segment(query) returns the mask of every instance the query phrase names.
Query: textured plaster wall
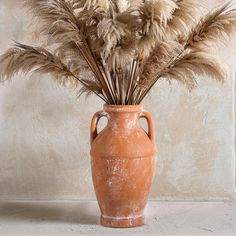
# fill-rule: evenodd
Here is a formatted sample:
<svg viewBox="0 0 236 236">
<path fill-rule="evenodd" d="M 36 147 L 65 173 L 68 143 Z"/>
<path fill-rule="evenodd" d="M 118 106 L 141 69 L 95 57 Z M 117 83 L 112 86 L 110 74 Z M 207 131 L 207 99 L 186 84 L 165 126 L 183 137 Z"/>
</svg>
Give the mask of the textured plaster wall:
<svg viewBox="0 0 236 236">
<path fill-rule="evenodd" d="M 94 112 L 101 109 L 102 103 L 95 97 L 85 100 L 76 101 L 75 94 L 54 84 L 49 76 L 23 76 L 19 75 L 10 82 L 0 86 L 0 199 L 75 199 L 94 198 L 90 170 L 89 147 L 89 128 L 91 118 Z M 151 112 L 155 116 L 158 151 L 157 171 L 150 198 L 157 199 L 224 199 L 233 198 L 235 190 L 234 122 L 233 108 L 234 102 L 233 92 L 234 68 L 236 54 L 235 39 L 227 49 L 222 50 L 222 57 L 230 64 L 231 75 L 228 81 L 223 85 L 216 83 L 208 78 L 199 78 L 199 89 L 195 90 L 190 94 L 182 87 L 174 82 L 170 87 L 167 82 L 161 81 L 155 88 L 152 93 L 144 102 L 145 109 Z M 11 45 L 11 38 L 21 42 L 30 42 L 26 35 L 30 19 L 18 6 L 19 1 L 7 0 L 0 0 L 0 54 Z M 206 1 L 210 4 L 217 4 L 213 1 Z"/>
</svg>

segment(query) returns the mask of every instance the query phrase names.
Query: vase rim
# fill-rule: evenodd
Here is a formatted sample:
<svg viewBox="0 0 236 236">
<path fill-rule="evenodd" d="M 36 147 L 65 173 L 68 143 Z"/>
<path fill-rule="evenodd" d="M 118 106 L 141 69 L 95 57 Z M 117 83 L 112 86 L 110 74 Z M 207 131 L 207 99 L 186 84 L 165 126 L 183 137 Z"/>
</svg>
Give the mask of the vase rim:
<svg viewBox="0 0 236 236">
<path fill-rule="evenodd" d="M 143 105 L 139 104 L 140 105 L 116 105 L 104 104 L 103 107 L 104 111 L 109 112 L 142 112 L 143 110 Z"/>
</svg>

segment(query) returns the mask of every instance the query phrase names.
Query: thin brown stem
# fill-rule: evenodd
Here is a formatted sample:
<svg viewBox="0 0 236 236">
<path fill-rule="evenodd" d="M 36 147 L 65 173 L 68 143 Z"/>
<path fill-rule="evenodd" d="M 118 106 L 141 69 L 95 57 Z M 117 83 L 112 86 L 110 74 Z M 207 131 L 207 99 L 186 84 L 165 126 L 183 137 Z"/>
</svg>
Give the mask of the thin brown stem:
<svg viewBox="0 0 236 236">
<path fill-rule="evenodd" d="M 133 77 L 136 60 L 133 60 L 133 61 L 131 65 L 130 74 L 128 78 L 129 78 L 129 80 L 128 89 L 127 89 L 125 101 L 128 103 L 130 94 L 131 92 L 132 82 L 134 77 Z"/>
<path fill-rule="evenodd" d="M 88 85 L 82 80 L 80 79 L 71 72 L 70 71 L 71 76 L 78 80 L 82 85 L 89 89 L 90 89 Z M 91 91 L 100 98 L 106 103 L 107 103 L 109 102 L 105 99 L 107 98 L 102 97 L 100 94 L 93 90 Z"/>
<path fill-rule="evenodd" d="M 108 90 L 107 86 L 104 82 L 103 78 L 101 78 L 101 76 L 100 71 L 98 71 L 96 66 L 92 65 L 93 63 L 94 65 L 94 60 L 89 60 L 89 56 L 87 55 L 86 57 L 86 52 L 83 51 L 77 43 L 76 45 L 82 56 L 87 63 L 91 70 L 95 75 L 100 84 L 103 88 L 104 93 L 105 91 L 105 96 L 107 97 L 108 101 L 108 103 L 112 103 L 112 99 Z"/>
</svg>

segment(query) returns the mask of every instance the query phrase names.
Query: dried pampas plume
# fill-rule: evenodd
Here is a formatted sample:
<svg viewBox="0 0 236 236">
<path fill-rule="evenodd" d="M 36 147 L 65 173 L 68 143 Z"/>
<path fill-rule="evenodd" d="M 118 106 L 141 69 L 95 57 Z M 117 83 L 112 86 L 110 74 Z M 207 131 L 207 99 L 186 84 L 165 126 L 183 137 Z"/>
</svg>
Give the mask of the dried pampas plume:
<svg viewBox="0 0 236 236">
<path fill-rule="evenodd" d="M 168 33 L 171 34 L 171 37 L 177 37 L 177 39 L 179 35 L 187 35 L 193 26 L 197 24 L 200 18 L 201 13 L 201 9 L 204 7 L 198 2 L 200 1 L 192 0 L 176 0 L 175 2 L 177 7 L 176 7 L 170 20 L 169 19 L 167 23 L 168 25 Z"/>
<path fill-rule="evenodd" d="M 194 52 L 187 54 L 180 59 L 182 60 L 177 61 L 163 73 L 162 72 L 161 76 L 169 80 L 175 79 L 175 80 L 179 81 L 188 87 L 191 91 L 197 84 L 195 79 L 197 75 L 203 75 L 212 77 L 218 81 L 222 82 L 226 80 L 228 76 L 228 72 L 227 68 L 217 57 L 205 52 Z"/>
<path fill-rule="evenodd" d="M 225 42 L 236 30 L 236 10 L 232 8 L 231 1 L 203 16 L 202 7 L 196 0 L 54 0 L 47 1 L 43 0 L 24 0 L 24 5 L 32 14 L 39 24 L 40 37 L 44 40 L 42 44 L 36 47 L 29 46 L 17 43 L 0 57 L 0 81 L 5 81 L 20 72 L 29 73 L 27 72 L 50 73 L 60 84 L 78 89 L 78 95 L 84 94 L 89 95 L 93 93 L 98 96 L 107 104 L 140 104 L 145 97 L 159 79 L 164 78 L 170 81 L 177 80 L 191 89 L 197 86 L 196 76 L 202 75 L 211 77 L 219 81 L 223 81 L 228 77 L 227 68 L 217 56 L 211 53 L 209 49 Z"/>
<path fill-rule="evenodd" d="M 41 48 L 33 48 L 33 47 L 17 43 L 14 48 L 9 49 L 0 59 L 1 71 L 1 75 L 0 79 L 3 81 L 10 77 L 14 76 L 16 74 L 20 71 L 27 73 L 31 72 L 48 73 L 52 74 L 56 79 L 56 80 L 65 85 L 70 82 L 71 84 L 76 85 L 78 81 L 73 75 L 69 69 L 62 61 L 59 57 L 54 55 L 45 49 Z"/>
<path fill-rule="evenodd" d="M 164 41 L 166 42 L 161 42 L 153 49 L 151 54 L 144 63 L 143 66 L 143 70 L 142 75 L 139 82 L 139 86 L 143 89 L 145 89 L 149 87 L 153 82 L 153 78 L 158 77 L 158 75 L 166 66 L 171 59 L 173 57 L 174 57 L 178 56 L 182 49 L 182 45 L 175 41 Z"/>
<path fill-rule="evenodd" d="M 220 7 L 209 13 L 205 16 L 202 17 L 197 25 L 193 28 L 188 40 L 187 44 L 196 49 L 204 48 L 213 46 L 214 44 L 227 42 L 227 41 L 231 35 L 231 34 L 236 32 L 236 13 L 235 9 L 233 9 L 229 10 L 230 4 L 231 3 L 228 3 Z"/>
</svg>

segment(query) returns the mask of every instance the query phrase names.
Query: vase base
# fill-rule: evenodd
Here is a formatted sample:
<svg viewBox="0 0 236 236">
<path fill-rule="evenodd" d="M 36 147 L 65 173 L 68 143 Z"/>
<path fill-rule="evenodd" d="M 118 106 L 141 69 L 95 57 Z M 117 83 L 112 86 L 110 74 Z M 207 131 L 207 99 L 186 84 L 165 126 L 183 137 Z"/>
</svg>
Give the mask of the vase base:
<svg viewBox="0 0 236 236">
<path fill-rule="evenodd" d="M 127 228 L 140 226 L 144 224 L 144 217 L 143 215 L 135 217 L 114 217 L 104 216 L 102 215 L 100 219 L 100 222 L 102 226 L 116 228 Z"/>
</svg>

